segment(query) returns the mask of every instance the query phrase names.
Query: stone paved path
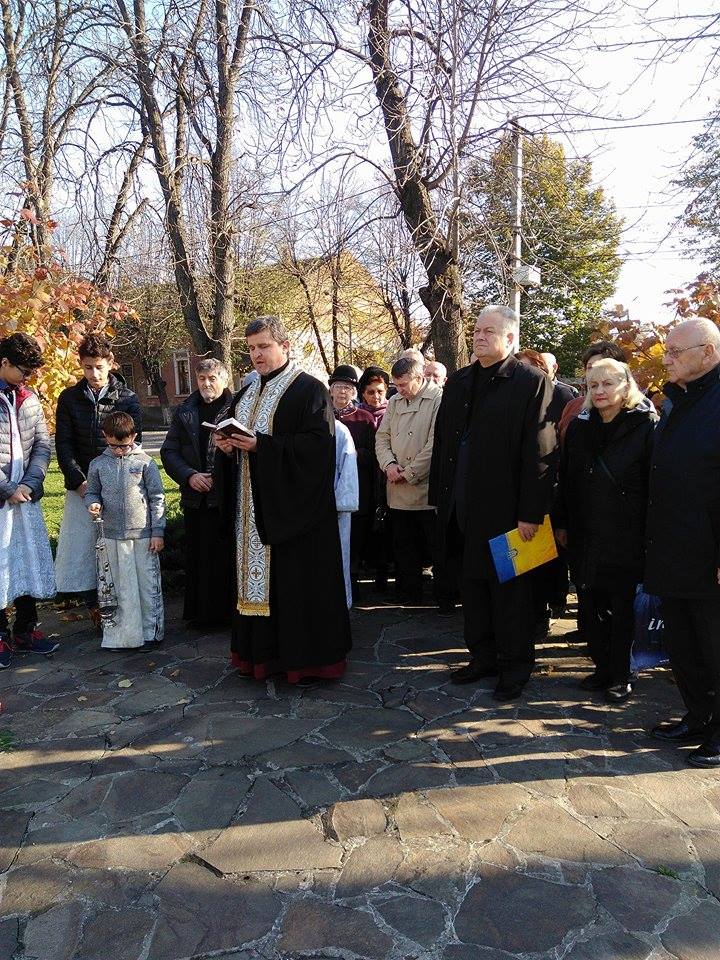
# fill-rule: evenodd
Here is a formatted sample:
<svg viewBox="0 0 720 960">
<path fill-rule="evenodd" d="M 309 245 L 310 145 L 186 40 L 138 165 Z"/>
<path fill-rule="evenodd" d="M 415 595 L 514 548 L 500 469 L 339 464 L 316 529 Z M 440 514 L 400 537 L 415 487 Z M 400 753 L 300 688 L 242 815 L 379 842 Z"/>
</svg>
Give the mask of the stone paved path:
<svg viewBox="0 0 720 960">
<path fill-rule="evenodd" d="M 559 637 L 540 649 L 541 665 L 521 704 L 498 706 L 489 698 L 489 686 L 455 688 L 447 683 L 447 669 L 463 660 L 458 644 L 460 622 L 391 608 L 354 614 L 355 650 L 344 683 L 297 690 L 281 683 L 252 683 L 228 671 L 225 636 L 189 634 L 175 621 L 161 651 L 125 655 L 102 652 L 82 624 L 64 624 L 65 642 L 59 655 L 0 674 L 0 747 L 11 730 L 13 750 L 0 754 L 0 958 L 4 960 L 119 960 L 365 958 L 396 960 L 506 960 L 510 957 L 579 960 L 719 960 L 720 947 L 720 775 L 686 768 L 682 750 L 665 749 L 642 732 L 659 715 L 678 714 L 676 691 L 663 670 L 643 680 L 633 705 L 615 709 L 584 697 L 575 684 L 586 664 Z"/>
</svg>

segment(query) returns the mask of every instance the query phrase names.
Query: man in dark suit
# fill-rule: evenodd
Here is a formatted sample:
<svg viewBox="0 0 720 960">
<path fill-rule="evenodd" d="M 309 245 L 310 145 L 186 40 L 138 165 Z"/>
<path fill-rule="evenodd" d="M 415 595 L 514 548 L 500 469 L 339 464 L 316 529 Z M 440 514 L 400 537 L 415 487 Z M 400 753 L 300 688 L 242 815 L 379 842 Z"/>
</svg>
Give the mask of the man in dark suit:
<svg viewBox="0 0 720 960">
<path fill-rule="evenodd" d="M 673 326 L 666 339 L 664 364 L 669 378 L 663 390 L 669 400 L 656 431 L 650 474 L 644 589 L 661 597 L 665 642 L 673 672 L 687 711 L 681 722 L 661 724 L 652 730 L 654 738 L 676 743 L 696 743 L 700 746 L 688 755 L 688 762 L 697 767 L 720 767 L 720 331 L 709 319 L 695 318 Z"/>
<path fill-rule="evenodd" d="M 502 701 L 518 698 L 535 665 L 532 629 L 533 610 L 530 579 L 521 576 L 500 584 L 487 541 L 518 526 L 522 540 L 532 540 L 549 508 L 554 473 L 556 438 L 554 426 L 546 417 L 553 384 L 543 372 L 520 362 L 513 356 L 519 334 L 516 313 L 506 306 L 488 306 L 479 314 L 473 333 L 474 363 L 458 371 L 447 382 L 437 419 L 430 478 L 430 504 L 437 507 L 441 547 L 447 554 L 461 554 L 465 641 L 471 656 L 470 662 L 451 676 L 455 683 L 469 683 L 488 676 L 499 676 L 493 698 Z"/>
<path fill-rule="evenodd" d="M 558 363 L 554 354 L 543 351 L 540 355 L 546 364 L 553 388 L 553 395 L 548 412 L 548 418 L 558 426 L 563 411 L 569 402 L 578 396 L 578 391 L 572 386 L 557 379 Z"/>
</svg>

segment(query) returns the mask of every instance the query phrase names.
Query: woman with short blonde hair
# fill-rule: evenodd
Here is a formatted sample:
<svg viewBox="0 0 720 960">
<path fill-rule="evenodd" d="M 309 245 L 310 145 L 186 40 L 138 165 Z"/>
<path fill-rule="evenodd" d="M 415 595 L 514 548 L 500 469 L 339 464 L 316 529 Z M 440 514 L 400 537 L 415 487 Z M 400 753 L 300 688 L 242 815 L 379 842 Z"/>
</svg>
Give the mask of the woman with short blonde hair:
<svg viewBox="0 0 720 960">
<path fill-rule="evenodd" d="M 568 549 L 573 578 L 582 593 L 589 652 L 596 670 L 580 684 L 586 690 L 604 690 L 607 702 L 620 703 L 631 697 L 633 686 L 629 666 L 634 624 L 634 596 L 643 572 L 645 513 L 654 428 L 658 417 L 651 402 L 642 395 L 626 363 L 603 357 L 586 370 L 587 394 L 582 412 L 569 424 L 562 452 L 554 517 L 557 540 Z"/>
<path fill-rule="evenodd" d="M 590 389 L 590 382 L 611 382 L 617 384 L 621 389 L 623 396 L 622 408 L 629 409 L 634 409 L 646 399 L 636 382 L 627 364 L 610 358 L 602 358 L 591 365 L 586 374 L 586 381 L 588 389 L 583 406 L 584 410 L 591 410 L 593 406 L 592 396 Z"/>
</svg>

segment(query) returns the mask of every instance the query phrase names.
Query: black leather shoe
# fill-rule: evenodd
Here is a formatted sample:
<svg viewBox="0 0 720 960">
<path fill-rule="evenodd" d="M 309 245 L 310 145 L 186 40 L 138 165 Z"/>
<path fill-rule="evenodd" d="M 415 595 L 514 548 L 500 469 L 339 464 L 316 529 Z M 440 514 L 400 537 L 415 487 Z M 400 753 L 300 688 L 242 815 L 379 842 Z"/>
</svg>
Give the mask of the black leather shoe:
<svg viewBox="0 0 720 960">
<path fill-rule="evenodd" d="M 481 679 L 498 675 L 498 669 L 492 667 L 483 669 L 478 667 L 472 662 L 450 673 L 450 681 L 455 684 L 467 684 L 475 682 Z"/>
<path fill-rule="evenodd" d="M 504 684 L 502 683 L 497 686 L 492 695 L 492 699 L 501 702 L 505 702 L 518 699 L 521 695 L 524 689 L 525 683 Z"/>
<path fill-rule="evenodd" d="M 720 739 L 715 738 L 704 742 L 695 750 L 690 753 L 687 758 L 688 763 L 696 767 L 705 768 L 720 768 Z"/>
<path fill-rule="evenodd" d="M 608 703 L 621 703 L 626 701 L 632 696 L 633 690 L 633 684 L 630 682 L 612 685 L 606 689 L 605 698 Z"/>
<path fill-rule="evenodd" d="M 605 689 L 609 686 L 611 682 L 610 678 L 595 671 L 581 680 L 579 685 L 581 689 L 592 691 L 595 691 Z"/>
<path fill-rule="evenodd" d="M 707 724 L 695 725 L 690 724 L 685 717 L 684 719 L 678 722 L 661 724 L 651 729 L 651 736 L 659 740 L 678 744 L 687 743 L 702 743 L 707 734 Z"/>
<path fill-rule="evenodd" d="M 453 617 L 456 612 L 456 608 L 455 604 L 449 603 L 442 603 L 437 605 L 436 611 L 437 615 L 441 617 Z"/>
</svg>

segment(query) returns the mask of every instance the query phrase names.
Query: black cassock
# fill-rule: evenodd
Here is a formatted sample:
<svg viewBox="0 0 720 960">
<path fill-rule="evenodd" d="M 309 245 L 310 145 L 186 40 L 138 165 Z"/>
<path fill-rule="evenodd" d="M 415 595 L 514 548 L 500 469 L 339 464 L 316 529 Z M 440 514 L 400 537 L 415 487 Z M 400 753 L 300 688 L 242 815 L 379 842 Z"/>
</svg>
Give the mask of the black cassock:
<svg viewBox="0 0 720 960">
<path fill-rule="evenodd" d="M 351 641 L 334 492 L 335 449 L 333 409 L 327 389 L 317 380 L 302 372 L 286 388 L 274 411 L 272 436 L 259 432 L 256 452 L 248 454 L 256 526 L 262 543 L 270 546 L 269 616 L 234 614 L 231 644 L 232 662 L 244 674 L 260 679 L 280 672 L 292 683 L 306 677 L 337 678 L 343 674 Z M 232 467 L 223 471 L 223 505 L 227 524 L 235 528 L 238 471 L 235 457 L 225 458 Z M 233 399 L 232 411 L 243 394 L 243 390 Z M 263 386 L 273 377 L 261 378 Z"/>
</svg>

